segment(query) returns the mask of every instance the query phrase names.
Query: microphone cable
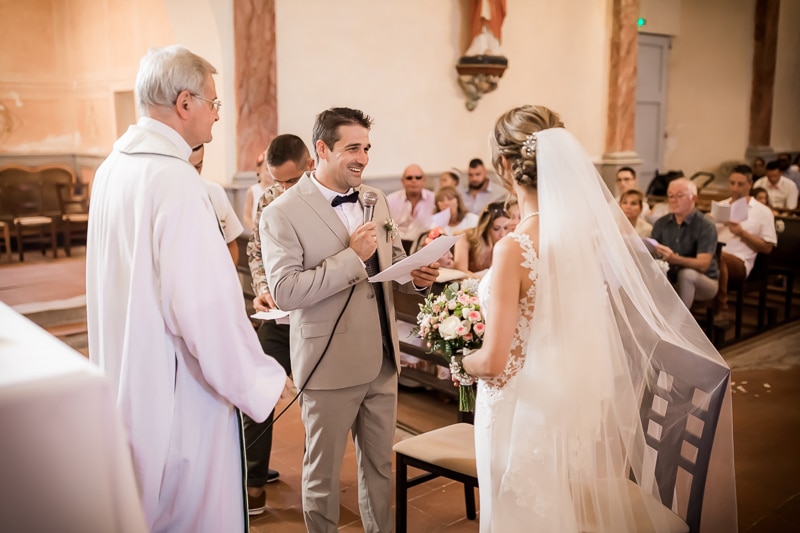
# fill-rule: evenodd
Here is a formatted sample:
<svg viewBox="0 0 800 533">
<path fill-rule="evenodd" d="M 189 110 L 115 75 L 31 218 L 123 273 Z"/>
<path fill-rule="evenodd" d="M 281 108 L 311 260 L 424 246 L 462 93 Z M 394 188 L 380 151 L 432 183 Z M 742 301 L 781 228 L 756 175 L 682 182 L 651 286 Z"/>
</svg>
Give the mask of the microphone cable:
<svg viewBox="0 0 800 533">
<path fill-rule="evenodd" d="M 283 410 L 277 415 L 273 419 L 250 443 L 246 445 L 245 450 L 250 449 L 257 441 L 261 439 L 264 435 L 297 400 L 304 390 L 326 354 L 339 323 L 354 293 L 355 285 L 352 285 L 346 301 L 335 322 L 331 333 L 322 353 L 309 374 L 307 378 L 295 396 Z"/>
</svg>

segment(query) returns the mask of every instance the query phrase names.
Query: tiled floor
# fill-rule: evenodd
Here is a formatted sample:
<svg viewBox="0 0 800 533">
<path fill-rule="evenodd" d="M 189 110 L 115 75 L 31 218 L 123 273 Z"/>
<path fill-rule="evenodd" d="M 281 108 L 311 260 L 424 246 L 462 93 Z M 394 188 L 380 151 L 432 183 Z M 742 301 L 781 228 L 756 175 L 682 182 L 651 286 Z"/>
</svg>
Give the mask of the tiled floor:
<svg viewBox="0 0 800 533">
<path fill-rule="evenodd" d="M 732 367 L 734 431 L 739 528 L 742 533 L 800 531 L 800 460 L 797 452 L 800 439 L 800 334 L 800 309 L 795 307 L 794 321 L 746 341 L 728 346 L 721 351 Z M 272 466 L 281 472 L 281 480 L 267 486 L 268 511 L 252 519 L 251 532 L 282 532 L 305 531 L 302 519 L 300 495 L 300 469 L 303 446 L 303 430 L 297 406 L 293 406 L 276 424 Z M 84 274 L 81 253 L 79 249 L 74 258 L 55 261 L 30 253 L 24 263 L 0 261 L 0 300 L 14 306 L 21 305 L 36 308 L 30 303 L 58 300 L 69 302 L 82 294 Z M 435 480 L 409 490 L 409 532 L 478 531 L 478 524 L 465 519 L 462 487 L 458 484 L 442 480 Z M 422 390 L 401 388 L 398 410 L 397 440 L 407 436 L 406 429 L 415 432 L 427 431 L 456 421 L 456 407 L 452 400 L 446 401 L 438 394 Z M 346 457 L 341 476 L 341 496 L 340 531 L 361 531 L 357 500 L 355 454 L 351 444 Z"/>
</svg>

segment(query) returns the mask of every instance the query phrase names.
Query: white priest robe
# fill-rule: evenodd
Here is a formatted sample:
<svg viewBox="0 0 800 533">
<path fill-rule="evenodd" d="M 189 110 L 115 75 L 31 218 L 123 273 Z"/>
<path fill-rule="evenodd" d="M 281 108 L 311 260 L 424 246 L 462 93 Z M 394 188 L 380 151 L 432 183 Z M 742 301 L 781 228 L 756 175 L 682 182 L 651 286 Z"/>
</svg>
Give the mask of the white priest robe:
<svg viewBox="0 0 800 533">
<path fill-rule="evenodd" d="M 93 186 L 87 246 L 87 307 L 90 356 L 116 385 L 118 405 L 128 431 L 148 526 L 152 531 L 187 532 L 242 532 L 247 526 L 240 419 L 234 405 L 259 422 L 266 418 L 276 403 L 285 383 L 285 373 L 275 360 L 264 355 L 245 309 L 241 286 L 201 178 L 187 160 L 192 149 L 175 130 L 153 119 L 143 118 L 114 144 L 114 150 L 98 169 Z"/>
</svg>

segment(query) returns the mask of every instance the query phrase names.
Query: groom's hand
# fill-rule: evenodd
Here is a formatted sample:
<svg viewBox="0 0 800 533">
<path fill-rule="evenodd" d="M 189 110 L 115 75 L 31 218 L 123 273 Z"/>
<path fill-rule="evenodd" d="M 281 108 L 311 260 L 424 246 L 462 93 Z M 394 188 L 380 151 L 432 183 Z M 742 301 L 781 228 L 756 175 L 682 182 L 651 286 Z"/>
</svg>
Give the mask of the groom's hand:
<svg viewBox="0 0 800 533">
<path fill-rule="evenodd" d="M 439 271 L 439 262 L 434 262 L 427 266 L 423 266 L 419 269 L 411 271 L 412 281 L 414 286 L 420 288 L 426 288 L 431 286 L 437 279 Z"/>
<path fill-rule="evenodd" d="M 374 221 L 370 221 L 358 227 L 350 237 L 350 246 L 356 253 L 361 260 L 365 261 L 374 254 L 377 248 L 377 228 Z"/>
</svg>

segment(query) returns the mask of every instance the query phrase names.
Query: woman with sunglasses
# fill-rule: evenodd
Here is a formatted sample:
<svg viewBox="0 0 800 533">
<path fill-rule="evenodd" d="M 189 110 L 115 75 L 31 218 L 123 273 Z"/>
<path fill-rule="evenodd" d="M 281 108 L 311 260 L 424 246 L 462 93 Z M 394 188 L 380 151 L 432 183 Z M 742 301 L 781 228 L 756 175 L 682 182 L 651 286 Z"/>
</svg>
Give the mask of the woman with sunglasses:
<svg viewBox="0 0 800 533">
<path fill-rule="evenodd" d="M 510 217 L 502 202 L 495 202 L 487 205 L 481 213 L 477 226 L 464 232 L 464 237 L 456 242 L 454 256 L 454 267 L 474 277 L 482 277 L 485 272 L 492 264 L 492 255 L 495 244 L 506 235 Z"/>
</svg>

